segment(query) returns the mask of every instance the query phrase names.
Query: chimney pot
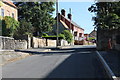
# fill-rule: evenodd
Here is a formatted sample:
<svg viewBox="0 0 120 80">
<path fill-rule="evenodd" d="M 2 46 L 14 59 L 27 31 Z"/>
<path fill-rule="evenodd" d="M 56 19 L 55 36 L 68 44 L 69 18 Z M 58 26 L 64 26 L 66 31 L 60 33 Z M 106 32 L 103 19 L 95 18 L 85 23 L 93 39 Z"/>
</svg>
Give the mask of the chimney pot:
<svg viewBox="0 0 120 80">
<path fill-rule="evenodd" d="M 63 9 L 62 8 L 61 13 L 64 17 L 65 16 L 65 12 L 67 12 Z"/>
<path fill-rule="evenodd" d="M 72 15 L 70 14 L 68 14 L 68 18 L 71 20 L 72 19 Z"/>
</svg>

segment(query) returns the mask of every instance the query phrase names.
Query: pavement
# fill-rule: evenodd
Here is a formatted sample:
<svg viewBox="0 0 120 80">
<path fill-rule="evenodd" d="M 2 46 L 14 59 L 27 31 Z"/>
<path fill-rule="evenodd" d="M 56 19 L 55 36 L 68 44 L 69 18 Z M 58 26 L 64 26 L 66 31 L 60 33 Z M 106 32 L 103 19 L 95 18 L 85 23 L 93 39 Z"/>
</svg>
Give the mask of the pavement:
<svg viewBox="0 0 120 80">
<path fill-rule="evenodd" d="M 23 52 L 28 53 L 35 54 L 39 53 L 38 54 L 42 52 L 47 52 L 52 50 L 49 48 L 32 48 L 30 49 L 19 49 L 14 51 L 19 52 Z"/>
<path fill-rule="evenodd" d="M 96 49 L 89 46 L 83 47 L 82 46 L 78 47 L 79 46 L 75 47 L 74 45 L 74 47 L 63 49 L 54 50 L 47 52 L 43 52 L 40 54 L 33 55 L 21 60 L 14 62 L 10 64 L 4 65 L 2 70 L 3 76 L 2 74 L 3 80 L 5 80 L 7 78 L 17 80 L 19 78 L 23 79 L 24 80 L 23 78 L 28 78 L 26 79 L 32 78 L 34 80 L 38 80 L 46 78 L 65 78 L 73 78 L 78 80 L 79 79 L 85 79 L 104 80 L 108 80 L 108 76 L 105 71 L 103 67 L 101 65 L 100 61 L 99 61 L 96 53 Z"/>
<path fill-rule="evenodd" d="M 4 65 L 8 63 L 13 62 L 17 60 L 19 60 L 27 57 L 31 55 L 21 52 L 16 52 L 13 50 L 7 50 L 5 51 L 0 51 L 0 58 L 1 60 L 0 65 Z"/>
<path fill-rule="evenodd" d="M 40 48 L 42 49 L 26 49 L 12 50 L 0 50 L 0 56 L 1 62 L 0 60 L 0 65 L 4 65 L 15 61 L 23 59 L 29 56 L 31 56 L 31 53 L 36 53 L 47 52 L 51 50 L 49 49 L 44 49 Z"/>
<path fill-rule="evenodd" d="M 114 79 L 112 80 L 120 80 L 120 52 L 119 51 L 111 50 L 109 51 L 100 51 L 99 50 L 98 55 L 105 69 L 109 76 L 110 77 Z"/>
</svg>

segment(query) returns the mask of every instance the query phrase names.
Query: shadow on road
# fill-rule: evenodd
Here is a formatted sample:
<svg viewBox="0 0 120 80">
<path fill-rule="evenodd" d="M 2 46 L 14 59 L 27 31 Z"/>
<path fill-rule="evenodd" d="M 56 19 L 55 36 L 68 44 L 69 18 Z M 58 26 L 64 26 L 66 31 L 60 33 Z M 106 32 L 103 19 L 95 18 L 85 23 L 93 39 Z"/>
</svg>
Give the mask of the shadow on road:
<svg viewBox="0 0 120 80">
<path fill-rule="evenodd" d="M 115 50 L 110 50 L 112 51 L 108 51 L 107 53 L 102 52 L 101 54 L 102 56 L 105 60 L 115 75 L 116 77 L 120 77 L 120 52 Z"/>
<path fill-rule="evenodd" d="M 14 50 L 17 52 L 21 52 L 28 53 L 34 55 L 35 55 L 38 54 L 36 55 L 43 54 L 68 54 L 77 52 L 82 51 L 80 52 L 84 51 L 82 52 L 87 51 L 95 51 L 97 49 L 95 48 L 73 48 L 63 49 L 51 48 L 47 48 L 52 50 L 53 51 L 47 52 L 36 51 L 32 51 L 28 50 L 30 51 L 24 50 Z"/>
<path fill-rule="evenodd" d="M 104 71 L 103 66 L 101 66 L 101 64 L 98 60 L 96 54 L 96 48 L 71 48 L 67 49 L 62 49 L 54 50 L 50 52 L 27 52 L 25 53 L 38 54 L 36 55 L 42 54 L 46 55 L 57 54 L 72 54 L 68 57 L 66 57 L 66 59 L 59 64 L 53 69 L 48 73 L 47 74 L 44 78 L 38 79 L 33 79 L 36 80 L 62 80 L 66 79 L 73 80 L 109 80 Z M 48 66 L 47 66 L 48 68 L 50 67 Z M 39 73 L 38 75 L 40 75 Z M 30 80 L 29 78 L 28 80 Z"/>
<path fill-rule="evenodd" d="M 48 74 L 44 80 L 51 80 L 49 79 L 54 80 L 52 79 L 56 80 L 56 78 L 59 79 L 57 78 L 62 79 L 69 79 L 73 80 L 71 79 L 75 80 L 73 79 L 82 80 L 86 79 L 91 80 L 89 79 L 96 80 L 109 80 L 108 76 L 106 76 L 106 73 L 105 73 L 103 68 L 99 62 L 96 56 L 95 51 L 97 49 L 93 48 L 92 49 L 90 48 L 71 48 L 70 51 L 71 49 L 75 51 L 69 53 L 73 53 L 73 52 L 76 54 L 73 54 L 69 57 L 66 59 L 59 65 L 53 70 Z M 68 49 L 62 49 L 65 50 L 70 50 Z M 79 52 L 78 53 L 78 54 L 75 53 Z"/>
</svg>

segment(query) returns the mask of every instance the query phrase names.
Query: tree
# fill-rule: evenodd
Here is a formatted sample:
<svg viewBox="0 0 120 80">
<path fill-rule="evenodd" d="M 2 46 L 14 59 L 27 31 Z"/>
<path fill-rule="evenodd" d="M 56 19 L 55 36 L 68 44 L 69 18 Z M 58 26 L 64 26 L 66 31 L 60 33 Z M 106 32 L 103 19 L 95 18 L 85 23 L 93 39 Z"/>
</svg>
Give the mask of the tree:
<svg viewBox="0 0 120 80">
<path fill-rule="evenodd" d="M 34 31 L 36 34 L 37 32 L 36 36 L 41 36 L 43 32 L 48 32 L 52 30 L 52 27 L 55 23 L 55 21 L 53 17 L 52 16 L 53 12 L 55 9 L 53 7 L 54 3 L 52 2 L 19 2 L 15 3 L 16 7 L 17 5 L 19 9 L 18 8 L 19 16 L 19 20 L 24 19 L 28 22 L 31 22 L 32 26 L 35 28 Z"/>
<path fill-rule="evenodd" d="M 2 19 L 0 19 L 0 36 L 2 36 Z"/>
<path fill-rule="evenodd" d="M 2 3 L 4 2 L 0 1 L 0 7 L 4 4 Z"/>
<path fill-rule="evenodd" d="M 109 30 L 116 29 L 120 29 L 120 12 L 119 14 L 120 10 L 120 2 L 97 2 L 91 6 L 88 10 L 91 12 L 94 12 L 96 16 L 94 18 L 93 16 L 94 24 L 96 27 L 96 28 L 109 29 Z"/>
<path fill-rule="evenodd" d="M 15 32 L 19 26 L 19 22 L 17 21 L 13 18 L 9 16 L 5 16 L 2 21 L 2 35 L 5 36 L 14 37 L 12 36 L 16 33 Z"/>
<path fill-rule="evenodd" d="M 69 43 L 71 43 L 73 40 L 73 36 L 69 30 L 65 30 L 60 34 L 63 34 L 65 38 L 65 40 Z"/>
<path fill-rule="evenodd" d="M 16 31 L 15 33 L 17 33 L 13 36 L 16 37 L 18 37 L 24 35 L 31 35 L 32 36 L 34 29 L 35 28 L 33 28 L 31 23 L 26 21 L 25 19 L 24 19 L 20 21 L 20 25 Z"/>
</svg>

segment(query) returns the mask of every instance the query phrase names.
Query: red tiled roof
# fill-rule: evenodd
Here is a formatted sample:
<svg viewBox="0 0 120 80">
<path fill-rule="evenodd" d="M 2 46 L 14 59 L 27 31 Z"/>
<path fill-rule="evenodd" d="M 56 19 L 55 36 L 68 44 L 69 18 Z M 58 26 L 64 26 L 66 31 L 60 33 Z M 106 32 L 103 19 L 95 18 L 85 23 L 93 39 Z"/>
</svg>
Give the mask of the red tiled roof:
<svg viewBox="0 0 120 80">
<path fill-rule="evenodd" d="M 18 8 L 9 0 L 1 0 L 4 2 L 16 8 Z"/>
<path fill-rule="evenodd" d="M 78 25 L 78 24 L 71 20 L 71 22 L 70 19 L 66 18 L 64 17 L 66 16 L 61 15 L 60 16 L 64 18 L 68 21 L 72 23 L 74 26 L 80 29 L 85 30 Z"/>
</svg>

